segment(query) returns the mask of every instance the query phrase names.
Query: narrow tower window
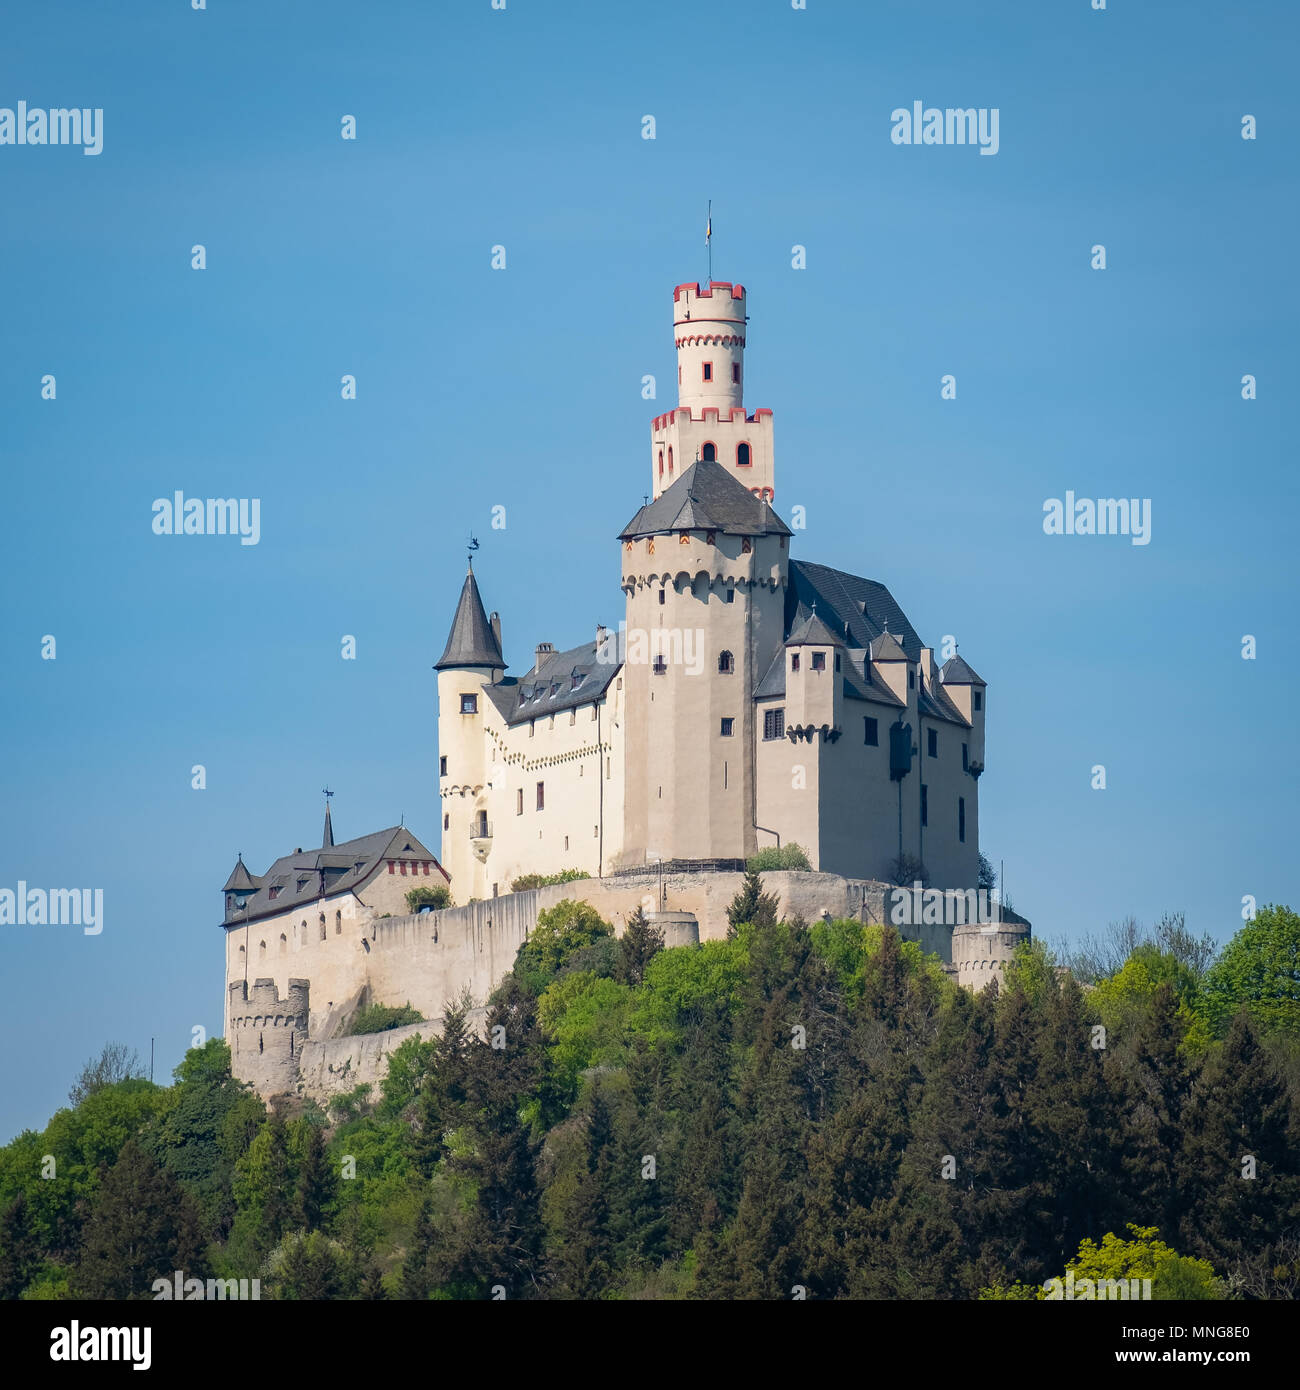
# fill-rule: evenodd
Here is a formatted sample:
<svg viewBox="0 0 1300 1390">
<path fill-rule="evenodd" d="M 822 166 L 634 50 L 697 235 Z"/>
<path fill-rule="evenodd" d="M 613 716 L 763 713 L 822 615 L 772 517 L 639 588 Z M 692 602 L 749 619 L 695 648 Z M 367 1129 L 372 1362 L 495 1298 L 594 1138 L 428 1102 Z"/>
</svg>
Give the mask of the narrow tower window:
<svg viewBox="0 0 1300 1390">
<path fill-rule="evenodd" d="M 732 653 L 724 650 L 720 654 L 718 660 L 718 673 L 731 673 L 734 669 L 734 661 Z"/>
<path fill-rule="evenodd" d="M 714 443 L 710 441 L 703 444 L 701 452 L 702 459 L 708 461 L 716 461 L 716 447 Z"/>
<path fill-rule="evenodd" d="M 959 833 L 959 840 L 964 844 L 966 836 L 966 829 L 965 806 L 964 798 L 959 798 L 958 805 Z"/>
<path fill-rule="evenodd" d="M 732 382 L 738 384 L 740 381 L 740 367 L 739 363 L 732 363 Z"/>
<path fill-rule="evenodd" d="M 750 445 L 747 443 L 740 443 L 737 447 L 737 466 L 742 467 L 746 467 L 751 466 L 751 456 Z"/>
<path fill-rule="evenodd" d="M 712 381 L 713 377 L 713 365 L 711 361 L 707 361 L 702 364 L 702 379 L 706 382 Z"/>
<path fill-rule="evenodd" d="M 664 472 L 664 451 L 660 448 L 658 458 L 658 471 L 660 476 L 662 476 Z"/>
</svg>

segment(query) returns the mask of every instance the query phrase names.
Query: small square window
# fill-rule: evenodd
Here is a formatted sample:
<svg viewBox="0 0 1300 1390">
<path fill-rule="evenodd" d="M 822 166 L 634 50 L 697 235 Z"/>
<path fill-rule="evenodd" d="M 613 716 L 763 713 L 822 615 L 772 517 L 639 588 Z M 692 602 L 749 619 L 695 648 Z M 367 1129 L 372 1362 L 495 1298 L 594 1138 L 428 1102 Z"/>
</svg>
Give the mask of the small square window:
<svg viewBox="0 0 1300 1390">
<path fill-rule="evenodd" d="M 764 739 L 768 741 L 784 737 L 784 708 L 765 710 L 764 721 Z"/>
<path fill-rule="evenodd" d="M 460 697 L 460 712 L 463 714 L 477 714 L 477 695 L 473 694 L 462 694 Z"/>
<path fill-rule="evenodd" d="M 666 658 L 662 655 L 657 655 L 654 659 L 652 670 L 654 674 L 659 675 L 665 674 L 667 667 Z"/>
<path fill-rule="evenodd" d="M 878 722 L 876 718 L 870 717 L 864 717 L 864 743 L 869 746 L 879 746 L 878 729 Z"/>
<path fill-rule="evenodd" d="M 728 717 L 721 718 L 721 725 L 720 734 L 724 737 L 729 737 L 733 736 L 734 730 L 734 718 Z"/>
<path fill-rule="evenodd" d="M 937 731 L 933 729 L 927 731 L 927 747 L 928 757 L 937 758 Z"/>
<path fill-rule="evenodd" d="M 823 652 L 814 652 L 812 655 L 812 670 L 817 671 L 824 671 L 826 668 L 826 654 Z"/>
</svg>

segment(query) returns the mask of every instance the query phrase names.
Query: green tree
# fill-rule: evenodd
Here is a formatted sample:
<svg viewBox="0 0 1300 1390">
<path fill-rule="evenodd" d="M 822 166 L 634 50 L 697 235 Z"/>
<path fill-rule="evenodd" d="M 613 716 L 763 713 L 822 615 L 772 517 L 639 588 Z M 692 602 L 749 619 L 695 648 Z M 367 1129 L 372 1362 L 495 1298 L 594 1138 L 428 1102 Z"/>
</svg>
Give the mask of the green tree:
<svg viewBox="0 0 1300 1390">
<path fill-rule="evenodd" d="M 1106 1233 L 1099 1244 L 1088 1238 L 1082 1239 L 1076 1256 L 1067 1262 L 1074 1275 L 1074 1298 L 1080 1298 L 1080 1280 L 1092 1281 L 1081 1292 L 1096 1299 L 1126 1297 L 1132 1292 L 1128 1282 L 1134 1279 L 1150 1279 L 1152 1300 L 1219 1300 L 1225 1296 L 1225 1289 L 1209 1262 L 1179 1255 L 1172 1248 L 1156 1239 L 1158 1228 L 1127 1225 L 1134 1238 L 1128 1241 L 1110 1232 Z M 1041 1300 L 1064 1297 L 1064 1289 L 1043 1287 L 1036 1296 Z M 1057 1276 L 1064 1286 L 1065 1275 Z"/>
<path fill-rule="evenodd" d="M 619 942 L 620 952 L 615 967 L 615 980 L 628 985 L 640 985 L 651 958 L 664 947 L 664 934 L 662 928 L 649 923 L 642 909 L 639 905 L 632 915 L 628 918 L 623 935 Z"/>
<path fill-rule="evenodd" d="M 1215 1031 L 1222 1035 L 1240 1008 L 1244 1006 L 1262 1030 L 1300 1033 L 1300 916 L 1287 907 L 1267 905 L 1238 931 L 1205 976 L 1204 998 Z"/>
<path fill-rule="evenodd" d="M 92 1094 L 106 1086 L 114 1085 L 123 1081 L 143 1077 L 143 1067 L 138 1053 L 122 1042 L 110 1042 L 105 1044 L 99 1055 L 86 1062 L 69 1092 L 69 1100 L 76 1107 Z"/>
<path fill-rule="evenodd" d="M 40 1248 L 29 1220 L 26 1195 L 20 1191 L 0 1211 L 0 1301 L 17 1299 L 37 1272 L 42 1262 Z"/>
<path fill-rule="evenodd" d="M 738 891 L 728 908 L 729 936 L 733 936 L 740 925 L 770 926 L 775 924 L 778 918 L 779 904 L 776 896 L 763 893 L 760 873 L 756 870 L 747 868 L 742 886 Z"/>
<path fill-rule="evenodd" d="M 305 1130 L 298 1166 L 290 1219 L 300 1229 L 311 1231 L 324 1228 L 326 1215 L 332 1204 L 334 1193 L 334 1176 L 327 1155 L 322 1131 L 317 1125 L 304 1122 L 299 1122 Z"/>
<path fill-rule="evenodd" d="M 448 884 L 437 884 L 430 886 L 422 885 L 411 889 L 404 895 L 410 913 L 417 913 L 423 906 L 428 905 L 438 911 L 452 906 L 452 896 Z"/>
<path fill-rule="evenodd" d="M 181 1270 L 188 1277 L 203 1277 L 207 1273 L 200 1217 L 197 1207 L 173 1177 L 154 1162 L 134 1140 L 128 1140 L 115 1163 L 104 1176 L 87 1219 L 73 1285 L 78 1296 L 91 1299 L 140 1300 L 153 1298 L 152 1282 Z"/>
<path fill-rule="evenodd" d="M 536 927 L 516 955 L 513 972 L 515 978 L 535 995 L 540 994 L 552 981 L 565 963 L 576 952 L 614 934 L 613 928 L 588 904 L 572 899 L 566 899 L 539 913 Z"/>
</svg>

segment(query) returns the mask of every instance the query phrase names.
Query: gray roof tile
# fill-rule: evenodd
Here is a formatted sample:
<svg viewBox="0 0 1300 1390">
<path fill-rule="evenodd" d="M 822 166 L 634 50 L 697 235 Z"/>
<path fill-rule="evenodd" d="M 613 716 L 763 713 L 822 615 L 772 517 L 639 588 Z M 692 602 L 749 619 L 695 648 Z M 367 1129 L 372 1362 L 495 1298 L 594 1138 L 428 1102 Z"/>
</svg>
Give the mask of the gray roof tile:
<svg viewBox="0 0 1300 1390">
<path fill-rule="evenodd" d="M 433 669 L 439 670 L 475 666 L 504 669 L 506 664 L 495 634 L 487 618 L 472 569 L 471 563 L 464 583 L 444 653 Z"/>
<path fill-rule="evenodd" d="M 790 531 L 767 503 L 757 497 L 721 465 L 712 460 L 696 460 L 658 498 L 640 509 L 620 534 L 619 539 L 625 540 L 683 530 L 714 530 L 728 534 L 750 536 L 769 534 L 790 535 Z"/>
</svg>

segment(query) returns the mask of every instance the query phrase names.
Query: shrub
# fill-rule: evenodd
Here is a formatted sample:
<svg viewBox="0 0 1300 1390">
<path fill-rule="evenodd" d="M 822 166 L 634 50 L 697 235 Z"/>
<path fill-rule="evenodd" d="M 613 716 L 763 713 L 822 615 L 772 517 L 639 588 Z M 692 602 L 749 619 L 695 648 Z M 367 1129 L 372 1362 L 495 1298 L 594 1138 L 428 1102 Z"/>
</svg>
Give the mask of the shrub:
<svg viewBox="0 0 1300 1390">
<path fill-rule="evenodd" d="M 443 909 L 453 905 L 450 889 L 445 883 L 431 886 L 419 886 L 408 891 L 405 896 L 409 911 L 414 914 L 427 903 L 436 909 Z"/>
<path fill-rule="evenodd" d="M 806 852 L 796 843 L 792 842 L 782 846 L 771 846 L 760 850 L 747 860 L 746 866 L 748 871 L 757 872 L 778 870 L 797 871 L 810 871 L 812 866 Z"/>
<path fill-rule="evenodd" d="M 909 887 L 919 880 L 923 887 L 928 886 L 929 876 L 923 861 L 917 857 L 909 854 L 901 854 L 891 861 L 888 869 L 889 881 L 895 885 Z"/>
<path fill-rule="evenodd" d="M 567 869 L 548 875 L 533 873 L 521 875 L 511 882 L 511 892 L 520 892 L 555 884 L 560 884 L 590 878 L 590 874 L 586 871 L 575 869 Z"/>
<path fill-rule="evenodd" d="M 423 1015 L 411 1007 L 409 1002 L 404 1006 L 388 1006 L 381 1004 L 370 1005 L 358 1011 L 354 1018 L 349 1035 L 373 1034 L 424 1021 Z"/>
</svg>

